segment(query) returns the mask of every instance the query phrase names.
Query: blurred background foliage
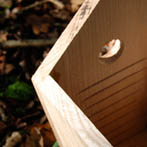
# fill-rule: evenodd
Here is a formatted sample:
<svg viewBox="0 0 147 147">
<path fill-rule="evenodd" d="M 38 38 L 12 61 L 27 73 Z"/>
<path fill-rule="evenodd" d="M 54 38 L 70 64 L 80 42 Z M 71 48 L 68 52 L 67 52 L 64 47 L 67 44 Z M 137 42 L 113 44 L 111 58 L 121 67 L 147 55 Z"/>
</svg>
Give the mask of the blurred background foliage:
<svg viewBox="0 0 147 147">
<path fill-rule="evenodd" d="M 7 147 L 19 146 L 22 147 L 48 147 L 52 146 L 57 147 L 58 145 L 55 138 L 51 128 L 49 124 L 33 87 L 31 83 L 31 77 L 35 71 L 52 47 L 60 35 L 81 5 L 84 0 L 0 0 L 0 146 Z"/>
</svg>

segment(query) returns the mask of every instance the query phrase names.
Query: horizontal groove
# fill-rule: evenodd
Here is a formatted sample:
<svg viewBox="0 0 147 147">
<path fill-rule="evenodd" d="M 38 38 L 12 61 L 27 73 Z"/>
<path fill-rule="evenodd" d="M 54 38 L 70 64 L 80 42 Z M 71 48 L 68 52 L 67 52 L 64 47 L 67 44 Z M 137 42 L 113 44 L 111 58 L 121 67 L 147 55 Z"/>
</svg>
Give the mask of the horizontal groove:
<svg viewBox="0 0 147 147">
<path fill-rule="evenodd" d="M 99 128 L 102 128 L 110 124 L 114 121 L 118 121 L 116 120 L 119 119 L 123 117 L 125 114 L 126 116 L 126 112 L 127 114 L 129 110 L 129 113 L 133 108 L 134 110 L 134 106 L 138 107 L 137 106 L 141 104 L 137 102 L 132 100 L 132 101 L 129 102 L 124 105 L 120 108 L 116 110 L 110 114 L 108 114 L 101 118 L 96 120 L 97 121 L 93 121 L 95 125 Z M 116 118 L 114 117 L 115 115 L 116 117 Z M 103 123 L 106 122 L 108 123 Z"/>
<path fill-rule="evenodd" d="M 122 100 L 123 98 L 125 101 L 125 96 L 126 98 L 132 95 L 138 91 L 141 90 L 143 93 L 144 88 L 145 89 L 144 85 L 144 81 L 142 81 L 144 80 L 140 81 L 137 83 L 127 88 L 122 91 L 122 90 L 119 92 L 115 94 L 116 93 L 112 93 L 112 96 L 111 97 L 107 99 L 108 95 L 106 98 L 106 100 L 105 100 L 100 103 L 98 103 L 92 107 L 91 107 L 85 111 L 84 111 L 86 114 L 88 116 L 92 118 L 92 117 L 94 118 L 97 113 L 102 113 L 103 115 L 103 110 L 105 110 L 109 109 L 110 106 L 112 109 L 113 104 L 114 104 Z M 100 114 L 99 116 L 101 116 Z"/>
<path fill-rule="evenodd" d="M 84 92 L 93 87 L 106 80 L 116 75 L 125 70 L 126 70 L 135 65 L 146 60 L 147 58 L 142 58 L 144 59 L 141 59 L 134 63 L 122 69 L 117 72 L 113 73 L 113 74 L 97 82 L 85 88 L 79 92 L 79 95 Z"/>
<path fill-rule="evenodd" d="M 106 107 L 105 106 L 102 110 L 98 111 L 94 112 L 96 113 L 91 114 L 90 118 L 95 117 L 93 116 L 98 115 L 98 113 L 100 113 L 111 107 L 113 107 L 113 105 L 115 105 L 125 100 L 126 102 L 126 98 L 127 99 L 131 96 L 135 94 L 139 91 L 142 90 L 140 89 L 142 88 L 138 89 L 132 92 L 126 96 L 123 97 L 117 101 L 111 104 Z M 111 115 L 111 113 L 107 114 L 110 115 Z"/>
<path fill-rule="evenodd" d="M 109 138 L 110 137 L 106 135 L 111 141 L 112 138 L 112 140 L 117 137 L 121 135 L 126 133 L 127 132 L 132 131 L 132 128 L 137 129 L 143 129 L 144 128 L 145 130 L 146 125 L 145 127 L 146 122 L 144 120 L 144 118 L 139 120 L 134 121 L 133 125 L 132 122 L 128 122 L 128 128 L 124 129 L 121 133 L 117 134 L 117 133 L 114 135 L 113 135 Z M 121 128 L 122 128 L 126 126 L 122 126 Z M 139 127 L 137 128 L 133 126 L 135 126 Z M 140 124 L 142 125 L 139 125 Z M 137 131 L 137 130 L 136 129 L 136 131 Z"/>
<path fill-rule="evenodd" d="M 131 142 L 134 140 L 132 139 L 137 139 L 138 140 L 138 136 L 139 136 L 145 132 L 146 135 L 146 128 L 142 127 L 140 127 L 138 131 L 138 129 L 134 131 L 131 131 L 131 134 L 128 135 L 128 133 L 127 135 L 128 131 L 123 133 L 118 136 L 122 138 L 118 141 L 120 142 L 117 141 L 116 143 L 115 139 L 116 139 L 116 137 L 113 139 L 111 140 L 115 145 L 115 147 L 121 147 L 119 146 L 124 147 L 127 145 L 128 145 L 128 142 L 130 145 L 129 141 L 131 140 Z M 132 142 L 131 144 L 132 146 Z M 144 126 L 144 123 L 143 124 Z M 137 138 L 136 137 L 137 135 Z M 115 143 L 114 142 L 115 140 Z"/>
<path fill-rule="evenodd" d="M 121 88 L 120 90 L 116 91 L 110 95 L 101 99 L 100 101 L 95 102 L 95 103 L 90 105 L 83 109 L 85 112 L 88 108 L 89 109 L 94 106 L 104 101 L 105 101 L 111 97 L 124 90 L 138 83 L 143 81 L 144 79 L 144 77 L 142 77 L 142 78 L 130 84 L 125 87 Z"/>
<path fill-rule="evenodd" d="M 122 114 L 118 117 L 110 121 L 105 124 L 104 124 L 100 127 L 97 128 L 103 128 L 108 125 L 112 123 L 114 122 L 112 121 L 117 121 L 119 119 L 124 118 L 122 117 L 126 116 L 126 114 L 129 114 L 127 113 L 135 110 L 135 107 L 131 107 L 134 109 L 132 110 L 128 109 L 128 111 Z M 117 111 L 113 112 L 111 115 L 115 115 L 115 113 L 121 112 L 121 111 L 126 109 L 127 107 L 131 108 L 130 107 L 135 105 L 135 101 L 134 103 L 133 101 L 126 104 L 126 105 L 122 107 Z M 97 123 L 100 124 L 102 123 L 100 121 L 104 120 L 107 116 L 106 117 L 101 119 L 94 122 L 95 125 Z M 110 116 L 109 114 L 108 116 Z"/>
<path fill-rule="evenodd" d="M 141 123 L 135 126 L 133 126 L 131 128 L 126 131 L 125 131 L 117 136 L 118 137 L 115 137 L 111 139 L 108 139 L 112 141 L 111 142 L 115 147 L 119 147 L 119 145 L 123 143 L 125 141 L 133 137 L 139 133 L 145 130 L 144 123 Z M 130 146 L 133 147 L 135 146 Z M 143 146 L 138 146 L 141 147 Z M 134 128 L 135 127 L 135 130 Z"/>
<path fill-rule="evenodd" d="M 144 115 L 141 111 L 137 111 L 139 110 L 137 109 L 132 112 L 134 113 L 131 112 L 126 115 L 123 119 L 120 119 L 114 124 L 118 123 L 120 123 L 115 126 L 116 125 L 111 126 L 113 125 L 107 125 L 110 129 L 107 128 L 107 129 L 106 128 L 106 126 L 103 128 L 100 129 L 102 130 L 106 130 L 108 131 L 101 131 L 105 134 L 110 135 L 117 130 L 119 131 L 122 126 L 127 126 L 127 123 L 130 122 L 134 123 L 134 120 L 139 119 L 139 120 L 144 117 Z"/>
<path fill-rule="evenodd" d="M 132 73 L 129 75 L 125 77 L 118 81 L 117 81 L 110 85 L 101 90 L 100 90 L 85 98 L 83 101 L 87 101 L 90 97 L 91 98 L 96 95 L 103 92 L 108 89 L 121 82 L 134 75 L 146 69 L 144 68 L 142 68 L 142 69 L 133 73 Z"/>
</svg>

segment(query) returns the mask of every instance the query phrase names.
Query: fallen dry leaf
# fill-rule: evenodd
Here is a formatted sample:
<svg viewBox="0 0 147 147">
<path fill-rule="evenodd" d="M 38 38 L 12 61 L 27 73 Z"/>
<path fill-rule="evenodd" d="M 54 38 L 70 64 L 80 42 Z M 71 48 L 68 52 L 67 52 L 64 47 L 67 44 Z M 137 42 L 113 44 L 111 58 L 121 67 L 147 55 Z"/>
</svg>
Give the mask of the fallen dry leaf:
<svg viewBox="0 0 147 147">
<path fill-rule="evenodd" d="M 26 142 L 25 143 L 25 147 L 42 147 L 42 138 L 39 128 L 36 127 L 32 127 L 29 134 L 31 135 L 27 135 Z"/>
<path fill-rule="evenodd" d="M 49 124 L 50 123 L 45 123 L 47 124 L 42 125 L 41 133 L 44 139 L 44 143 L 45 147 L 48 146 L 52 146 L 52 145 L 56 140 L 51 128 Z"/>
<path fill-rule="evenodd" d="M 11 64 L 7 64 L 6 61 L 6 59 L 5 55 L 1 55 L 3 56 L 0 56 L 0 74 L 7 74 L 11 72 L 14 68 L 15 67 Z"/>
<path fill-rule="evenodd" d="M 7 64 L 6 62 L 4 69 L 4 74 L 8 74 L 9 73 L 15 68 L 12 64 Z"/>
<path fill-rule="evenodd" d="M 50 16 L 46 15 L 46 14 L 42 16 L 38 16 L 34 14 L 30 15 L 29 15 L 26 20 L 27 24 L 32 26 L 33 33 L 36 35 L 39 35 L 41 33 L 47 33 L 49 30 L 50 26 L 52 22 L 52 18 Z"/>
<path fill-rule="evenodd" d="M 21 134 L 18 132 L 14 132 L 10 135 L 12 136 L 9 136 L 6 140 L 5 146 L 4 144 L 3 147 L 15 147 L 20 141 L 21 143 L 22 138 Z"/>
<path fill-rule="evenodd" d="M 71 4 L 80 5 L 85 1 L 83 0 L 71 0 Z"/>
<path fill-rule="evenodd" d="M 5 55 L 1 55 L 0 58 L 0 74 L 3 74 L 4 72 L 5 63 L 6 59 Z"/>
<path fill-rule="evenodd" d="M 80 5 L 85 1 L 83 0 L 71 0 L 71 11 L 73 12 L 75 12 L 79 9 Z"/>
<path fill-rule="evenodd" d="M 6 41 L 7 40 L 8 32 L 0 31 L 0 42 Z"/>
<path fill-rule="evenodd" d="M 56 140 L 54 136 L 50 125 L 48 124 L 50 123 L 46 123 L 44 124 L 36 124 L 32 126 L 29 133 L 31 135 L 27 135 L 27 136 L 26 140 L 24 144 L 25 144 L 25 147 L 49 147 L 53 145 L 53 144 Z"/>
<path fill-rule="evenodd" d="M 60 11 L 56 9 L 54 10 L 52 10 L 51 13 L 53 17 L 63 20 L 71 20 L 71 17 L 69 12 L 65 10 L 60 10 Z"/>
<path fill-rule="evenodd" d="M 57 9 L 64 9 L 64 5 L 61 1 L 57 0 L 47 0 L 50 2 L 54 4 Z"/>
<path fill-rule="evenodd" d="M 7 121 L 7 117 L 5 113 L 5 111 L 1 106 L 0 109 L 0 117 L 2 121 L 6 122 Z"/>
</svg>

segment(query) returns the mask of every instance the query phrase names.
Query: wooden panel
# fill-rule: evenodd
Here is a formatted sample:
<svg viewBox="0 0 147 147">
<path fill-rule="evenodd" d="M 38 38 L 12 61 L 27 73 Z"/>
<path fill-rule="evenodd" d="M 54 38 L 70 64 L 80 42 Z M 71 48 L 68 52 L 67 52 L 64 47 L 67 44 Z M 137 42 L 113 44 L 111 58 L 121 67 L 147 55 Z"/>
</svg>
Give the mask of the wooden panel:
<svg viewBox="0 0 147 147">
<path fill-rule="evenodd" d="M 47 76 L 46 79 L 41 82 L 38 83 L 38 80 L 33 77 L 33 83 L 42 104 L 49 120 L 60 145 L 60 146 L 67 147 L 82 147 L 91 146 L 95 147 L 99 146 L 106 147 L 111 147 L 111 145 L 105 138 L 95 127 L 90 121 L 76 105 L 71 99 L 59 86 L 50 76 Z"/>
<path fill-rule="evenodd" d="M 50 52 L 46 58 L 42 63 L 33 76 L 32 79 L 33 84 L 38 95 L 47 117 L 52 127 L 58 142 L 61 147 L 88 147 L 92 146 L 95 147 L 99 146 L 104 147 L 110 147 L 112 146 L 107 140 L 96 128 L 91 122 L 71 99 L 55 81 L 49 75 L 53 68 L 69 45 L 72 40 L 77 34 L 97 4 L 98 4 L 99 0 L 85 0 L 84 4 L 81 7 L 59 39 Z"/>
<path fill-rule="evenodd" d="M 129 129 L 128 127 L 128 130 L 126 130 L 120 134 L 116 136 L 112 139 L 111 138 L 111 143 L 116 146 L 118 143 L 119 145 L 121 141 L 122 142 L 127 139 L 130 138 L 131 138 L 135 135 L 144 130 L 146 129 L 144 128 L 145 122 L 143 121 L 139 123 L 138 122 L 137 120 L 132 126 L 131 124 Z M 128 146 L 125 147 L 130 147 L 128 143 Z"/>
<path fill-rule="evenodd" d="M 102 105 L 100 102 L 97 106 L 97 110 L 96 108 L 97 111 L 90 116 L 91 119 L 96 122 L 97 121 L 103 119 L 114 112 L 115 112 L 115 109 L 112 108 L 115 107 L 115 108 L 120 106 L 122 107 L 118 109 L 121 109 L 127 106 L 127 104 L 129 101 L 133 101 L 131 100 L 131 96 L 133 96 L 138 92 L 141 90 L 142 93 L 142 89 L 137 87 L 137 86 L 142 87 L 143 87 L 143 82 L 140 82 L 139 84 L 135 84 L 124 90 L 118 93 L 117 93 L 105 101 L 103 101 Z M 140 83 L 142 85 L 139 85 Z M 96 115 L 99 114 L 98 116 Z"/>
<path fill-rule="evenodd" d="M 110 109 L 110 112 L 106 113 L 108 115 L 101 119 L 98 119 L 96 124 L 98 128 L 102 128 L 102 127 L 106 129 L 108 127 L 112 129 L 116 127 L 115 123 L 117 123 L 117 120 L 121 120 L 123 123 L 123 117 L 128 117 L 126 116 L 130 113 L 134 113 L 132 112 L 134 111 L 138 113 L 140 111 L 141 111 L 141 115 L 143 116 L 145 112 L 141 109 L 143 109 L 142 106 L 143 108 L 142 96 L 144 94 L 140 93 L 137 94 L 132 94 L 132 96 L 130 96 L 130 98 L 124 101 L 121 102 L 123 103 L 116 104 L 116 107 L 112 108 L 113 112 L 112 113 Z M 139 91 L 142 92 L 142 91 L 143 90 Z M 102 113 L 98 114 L 101 115 L 101 114 Z M 116 124 L 119 125 L 119 124 L 120 123 Z M 140 100 L 138 99 L 141 98 Z M 136 100 L 137 99 L 139 100 Z"/>
<path fill-rule="evenodd" d="M 106 84 L 106 88 L 102 89 L 104 90 L 99 91 L 96 93 L 92 95 L 83 101 L 82 100 L 83 105 L 85 104 L 86 109 L 90 109 L 90 107 L 92 107 L 99 103 L 100 103 L 105 100 L 114 95 L 115 94 L 119 93 L 119 92 L 124 90 L 137 83 L 142 80 L 144 80 L 145 76 L 145 70 L 141 70 L 141 71 L 136 72 L 132 74 L 129 74 L 132 76 L 125 77 L 125 78 L 120 81 L 122 82 L 118 82 L 115 84 L 111 83 L 113 84 L 107 88 L 107 86 Z M 145 86 L 145 83 L 144 84 Z"/>
<path fill-rule="evenodd" d="M 117 77 L 115 80 L 115 76 L 120 77 L 123 75 L 122 72 L 126 71 L 129 67 L 134 66 L 138 63 L 142 62 L 144 64 L 143 62 L 146 58 L 145 50 L 147 46 L 147 42 L 144 38 L 146 34 L 146 20 L 143 16 L 145 15 L 147 1 L 143 0 L 140 1 L 136 0 L 129 0 L 126 2 L 123 0 L 113 0 L 109 1 L 105 0 L 102 0 L 96 8 L 91 16 L 70 45 L 65 53 L 54 69 L 55 72 L 59 74 L 57 81 L 61 86 L 74 100 L 81 107 L 80 103 L 82 99 L 94 93 L 101 82 L 113 76 L 113 81 L 117 81 Z M 124 45 L 124 49 L 122 54 L 119 59 L 112 63 L 103 63 L 99 60 L 98 56 L 99 52 L 105 43 L 114 38 L 118 38 L 122 41 Z M 108 80 L 107 84 L 111 84 L 111 80 Z M 81 94 L 80 98 L 76 95 Z M 96 87 L 92 85 L 97 85 Z"/>
<path fill-rule="evenodd" d="M 145 0 L 137 1 L 139 0 L 128 0 L 127 2 L 123 0 L 102 0 L 96 8 L 77 36 L 75 37 L 65 53 L 55 67 L 52 74 L 55 79 L 60 85 L 72 98 L 96 126 L 107 138 L 112 143 L 116 144 L 136 133 L 146 127 L 146 111 L 145 113 L 146 94 L 144 90 L 146 86 L 146 69 L 147 53 L 146 55 L 147 42 L 145 38 L 147 38 L 147 20 L 145 16 L 147 11 L 146 7 L 147 1 Z M 101 61 L 98 56 L 104 44 L 108 41 L 114 39 L 119 38 L 123 44 L 123 49 L 122 53 L 118 59 L 114 61 L 104 62 Z M 132 127 L 132 126 L 134 126 L 134 131 Z M 120 135 L 120 137 L 114 137 Z"/>
<path fill-rule="evenodd" d="M 146 147 L 147 145 L 147 131 L 145 130 L 141 132 L 136 135 L 134 135 L 134 137 L 128 139 L 122 143 L 116 146 L 117 147 Z"/>
<path fill-rule="evenodd" d="M 113 144 L 118 144 L 123 140 L 140 131 L 145 128 L 146 120 L 145 103 L 146 105 L 146 95 L 144 91 L 146 84 L 146 63 L 147 33 L 146 0 L 110 0 L 86 0 L 67 28 L 63 33 L 51 51 L 41 65 L 33 77 L 33 82 L 46 113 L 53 127 L 54 131 L 61 146 L 111 146 L 103 136 L 92 124 L 80 110 L 70 99 L 58 85 L 49 75 L 55 65 L 56 66 L 51 74 L 63 89 L 71 96 L 74 101 L 95 124 Z M 122 53 L 117 60 L 106 62 L 102 62 L 99 58 L 99 53 L 106 42 L 117 38 L 121 40 L 123 44 Z M 69 134 L 64 134 L 64 129 L 61 124 L 64 126 Z M 57 112 L 57 117 L 54 116 Z M 69 133 L 71 129 L 71 134 Z"/>
<path fill-rule="evenodd" d="M 137 72 L 138 72 L 143 69 L 146 64 L 146 59 L 142 59 L 138 61 L 133 64 L 130 65 L 113 74 L 114 75 L 111 75 L 100 81 L 92 85 L 86 89 L 83 90 L 85 91 L 80 91 L 79 95 L 77 95 L 81 98 L 80 99 L 84 100 L 86 98 L 91 96 L 92 95 L 96 94 L 100 91 L 104 91 L 102 90 L 107 89 L 114 85 L 119 83 L 126 79 L 126 78 L 130 78 L 130 76 L 131 76 Z"/>
</svg>

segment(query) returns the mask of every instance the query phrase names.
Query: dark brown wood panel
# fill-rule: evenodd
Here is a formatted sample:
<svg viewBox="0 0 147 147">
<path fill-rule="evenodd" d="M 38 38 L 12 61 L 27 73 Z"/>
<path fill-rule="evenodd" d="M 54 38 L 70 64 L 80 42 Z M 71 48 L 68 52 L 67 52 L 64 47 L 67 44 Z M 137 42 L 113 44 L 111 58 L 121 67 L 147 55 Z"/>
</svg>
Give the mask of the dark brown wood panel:
<svg viewBox="0 0 147 147">
<path fill-rule="evenodd" d="M 92 107 L 98 103 L 99 103 L 105 100 L 110 97 L 111 97 L 112 94 L 112 97 L 114 93 L 115 94 L 126 89 L 135 84 L 141 81 L 142 80 L 144 80 L 145 72 L 145 70 L 141 70 L 141 71 L 133 73 L 134 74 L 130 74 L 132 75 L 121 80 L 121 82 L 116 83 L 108 87 L 102 91 L 96 93 L 92 95 L 86 99 L 84 99 L 86 100 L 82 102 L 83 104 L 84 106 L 85 104 L 86 109 L 83 110 L 85 110 L 90 108 L 91 107 Z M 145 83 L 144 84 L 145 86 Z"/>
<path fill-rule="evenodd" d="M 91 118 L 91 119 L 96 121 L 98 119 L 103 119 L 105 116 L 110 114 L 114 112 L 114 110 L 112 108 L 120 104 L 122 108 L 125 106 L 126 102 L 131 99 L 130 97 L 135 95 L 139 92 L 141 91 L 142 93 L 142 87 L 144 90 L 143 83 L 144 82 L 141 82 L 137 83 L 133 85 L 128 88 L 124 89 L 124 90 L 114 94 L 108 99 L 107 99 L 101 103 L 98 103 L 98 104 L 94 106 L 94 111 L 93 108 L 92 110 L 93 106 L 90 111 L 89 109 L 87 110 L 94 113 L 90 113 L 90 115 L 87 115 Z M 88 112 L 86 113 L 85 111 L 86 115 L 87 113 L 89 114 Z M 96 115 L 99 114 L 99 116 Z"/>
<path fill-rule="evenodd" d="M 109 107 L 107 112 L 107 109 L 101 113 L 100 112 L 97 116 L 97 119 L 96 120 L 92 120 L 97 124 L 97 127 L 103 127 L 101 126 L 111 125 L 112 122 L 118 120 L 116 119 L 120 119 L 121 118 L 122 120 L 122 116 L 125 116 L 129 111 L 131 112 L 136 109 L 138 101 L 136 102 L 135 98 L 136 100 L 138 97 L 142 97 L 143 95 L 143 94 L 138 92 L 138 93 L 133 94 L 129 97 L 127 98 L 129 99 L 124 100 L 119 103 L 115 105 L 112 105 L 112 107 Z M 142 110 L 143 108 L 141 106 L 142 106 L 142 102 L 140 106 L 141 107 Z M 101 116 L 105 116 L 101 118 L 98 117 Z M 141 91 L 139 92 L 142 92 L 142 90 L 140 89 Z M 143 99 L 139 100 L 142 101 L 142 100 Z"/>
<path fill-rule="evenodd" d="M 126 139 L 127 140 L 117 145 L 116 147 L 135 147 L 135 146 L 139 147 L 137 146 L 142 147 L 146 147 L 147 145 L 147 130 L 145 130 L 141 132 L 136 135 L 133 136 L 133 137 Z"/>
<path fill-rule="evenodd" d="M 116 144 L 138 132 L 146 128 L 146 124 L 147 110 L 146 105 L 147 105 L 145 88 L 147 88 L 147 71 L 146 67 L 147 55 L 147 16 L 146 18 L 147 10 L 147 0 L 142 0 L 101 0 L 94 11 L 91 16 L 69 46 L 67 50 L 55 68 L 52 74 L 55 79 L 60 85 L 72 98 L 97 127 L 112 143 Z M 104 62 L 99 59 L 99 53 L 106 42 L 119 38 L 123 44 L 121 55 L 115 61 Z"/>
<path fill-rule="evenodd" d="M 122 76 L 121 73 L 130 67 L 141 62 L 143 65 L 143 60 L 145 60 L 146 56 L 145 52 L 147 45 L 146 39 L 143 37 L 147 36 L 146 22 L 147 20 L 145 16 L 146 6 L 147 2 L 144 0 L 139 1 L 137 0 L 128 0 L 127 2 L 123 0 L 112 0 L 110 1 L 106 0 L 102 0 L 96 8 L 92 15 L 80 31 L 71 44 L 68 49 L 63 56 L 60 61 L 56 66 L 54 70 L 58 76 L 58 81 L 61 86 L 69 95 L 73 97 L 74 101 L 75 101 L 79 104 L 80 100 L 78 99 L 77 94 L 81 93 L 85 89 L 92 85 L 98 83 L 98 85 L 107 78 L 109 79 L 112 75 L 116 81 L 115 77 Z M 99 60 L 98 55 L 104 44 L 108 41 L 112 40 L 114 38 L 118 38 L 122 41 L 124 45 L 124 49 L 122 55 L 115 61 L 111 63 L 103 63 Z M 89 88 L 81 99 L 84 98 L 95 91 L 95 90 Z M 110 82 L 106 84 L 111 84 L 113 81 L 108 81 Z"/>
<path fill-rule="evenodd" d="M 140 132 L 145 130 L 144 127 L 146 123 L 145 124 L 145 120 L 144 122 L 143 120 L 138 122 L 138 120 L 132 125 L 131 123 L 128 129 L 123 131 L 123 132 L 118 135 L 113 136 L 113 138 L 108 139 L 112 141 L 110 142 L 115 146 L 118 144 L 122 143 L 124 141 L 129 138 L 131 138 L 135 135 L 139 133 L 140 133 Z M 139 144 L 135 144 L 139 146 L 141 143 Z M 129 147 L 129 143 L 128 145 L 125 147 Z"/>
</svg>

